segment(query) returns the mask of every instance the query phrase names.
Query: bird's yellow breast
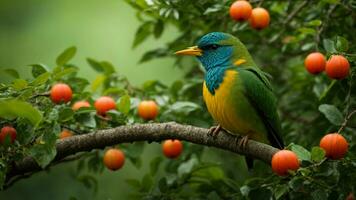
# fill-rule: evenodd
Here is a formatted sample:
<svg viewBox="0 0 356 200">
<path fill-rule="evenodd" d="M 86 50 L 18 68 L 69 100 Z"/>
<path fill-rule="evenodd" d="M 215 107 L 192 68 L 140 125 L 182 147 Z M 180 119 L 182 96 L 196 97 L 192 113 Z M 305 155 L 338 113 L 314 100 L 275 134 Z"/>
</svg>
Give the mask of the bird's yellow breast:
<svg viewBox="0 0 356 200">
<path fill-rule="evenodd" d="M 235 100 L 232 95 L 239 95 L 237 94 L 231 94 L 231 92 L 236 83 L 237 75 L 238 72 L 234 70 L 226 70 L 223 81 L 215 91 L 215 94 L 211 94 L 206 85 L 206 82 L 204 82 L 203 87 L 203 96 L 208 109 L 208 110 L 214 119 L 216 121 L 225 129 L 231 132 L 238 133 L 245 132 L 246 127 L 242 124 L 240 118 L 236 112 L 233 102 Z"/>
<path fill-rule="evenodd" d="M 247 99 L 242 92 L 242 87 L 238 78 L 238 72 L 235 70 L 226 70 L 222 83 L 219 86 L 215 91 L 215 94 L 211 94 L 206 85 L 206 82 L 204 82 L 203 87 L 203 96 L 207 107 L 209 112 L 215 120 L 226 130 L 234 134 L 247 135 L 251 138 L 260 141 L 266 141 L 265 136 L 261 132 L 265 129 L 258 126 L 259 122 L 259 118 L 256 114 L 254 109 L 249 103 Z"/>
</svg>

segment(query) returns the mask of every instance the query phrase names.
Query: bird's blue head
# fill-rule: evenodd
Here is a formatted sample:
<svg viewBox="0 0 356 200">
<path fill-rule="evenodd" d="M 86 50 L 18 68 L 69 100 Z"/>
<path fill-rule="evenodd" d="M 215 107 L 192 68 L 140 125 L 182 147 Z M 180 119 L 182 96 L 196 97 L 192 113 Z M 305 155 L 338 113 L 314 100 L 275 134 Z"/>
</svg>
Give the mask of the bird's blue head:
<svg viewBox="0 0 356 200">
<path fill-rule="evenodd" d="M 190 47 L 184 50 L 178 51 L 175 53 L 178 55 L 192 55 L 197 57 L 204 67 L 206 71 L 205 80 L 207 87 L 211 94 L 215 94 L 215 90 L 218 89 L 223 80 L 225 72 L 228 67 L 232 66 L 232 58 L 234 53 L 234 49 L 238 46 L 239 40 L 233 36 L 229 34 L 220 32 L 213 32 L 205 35 L 198 41 L 197 46 Z"/>
<path fill-rule="evenodd" d="M 177 55 L 193 55 L 197 57 L 204 67 L 207 72 L 215 68 L 225 67 L 230 65 L 231 59 L 236 41 L 233 39 L 237 39 L 230 34 L 219 32 L 213 32 L 205 35 L 198 41 L 197 46 L 190 47 L 184 50 L 176 52 Z"/>
</svg>

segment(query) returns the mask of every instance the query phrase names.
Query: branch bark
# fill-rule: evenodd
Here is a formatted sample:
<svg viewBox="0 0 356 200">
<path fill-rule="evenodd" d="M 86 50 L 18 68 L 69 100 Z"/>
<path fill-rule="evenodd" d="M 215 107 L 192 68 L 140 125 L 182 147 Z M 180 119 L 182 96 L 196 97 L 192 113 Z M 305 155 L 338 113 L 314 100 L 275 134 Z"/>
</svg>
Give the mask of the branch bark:
<svg viewBox="0 0 356 200">
<path fill-rule="evenodd" d="M 91 133 L 71 137 L 60 140 L 56 143 L 57 154 L 52 163 L 57 163 L 69 156 L 81 152 L 90 151 L 94 149 L 100 149 L 117 144 L 139 141 L 158 142 L 167 139 L 178 139 L 201 145 L 210 146 L 231 151 L 240 154 L 249 156 L 253 158 L 261 160 L 269 164 L 274 153 L 275 153 L 279 150 L 269 145 L 250 140 L 248 142 L 244 149 L 240 149 L 237 144 L 241 138 L 222 131 L 215 137 L 209 136 L 208 133 L 209 129 L 201 128 L 188 125 L 184 125 L 173 122 L 166 123 L 159 123 L 141 124 L 121 126 L 116 128 L 101 130 Z M 16 177 L 43 170 L 32 157 L 27 157 L 22 160 L 14 164 L 13 166 L 7 175 L 7 182 Z"/>
</svg>

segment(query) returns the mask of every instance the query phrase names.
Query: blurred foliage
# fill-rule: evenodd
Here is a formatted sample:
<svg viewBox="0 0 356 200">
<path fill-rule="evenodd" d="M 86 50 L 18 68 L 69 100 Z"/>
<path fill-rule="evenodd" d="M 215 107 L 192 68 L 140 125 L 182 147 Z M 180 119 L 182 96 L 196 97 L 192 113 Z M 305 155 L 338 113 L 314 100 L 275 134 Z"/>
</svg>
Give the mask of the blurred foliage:
<svg viewBox="0 0 356 200">
<path fill-rule="evenodd" d="M 354 137 L 356 122 L 355 116 L 350 118 L 342 133 L 349 142 L 349 152 L 344 159 L 335 161 L 324 158 L 324 152 L 318 147 L 314 147 L 325 133 L 337 131 L 349 113 L 356 109 L 355 92 L 355 70 L 356 58 L 354 30 L 355 25 L 356 5 L 354 1 L 329 0 L 313 1 L 250 1 L 254 7 L 261 6 L 267 9 L 271 16 L 271 25 L 260 32 L 249 27 L 248 23 L 237 23 L 228 17 L 228 10 L 232 1 L 222 0 L 205 0 L 197 1 L 175 0 L 125 0 L 135 9 L 142 24 L 138 29 L 132 47 L 137 49 L 148 37 L 160 38 L 166 27 L 170 24 L 176 26 L 181 34 L 166 45 L 150 50 L 142 56 L 141 63 L 155 58 L 171 56 L 174 51 L 193 45 L 198 38 L 208 32 L 217 31 L 227 32 L 239 37 L 263 69 L 271 74 L 276 94 L 279 98 L 280 114 L 283 122 L 284 138 L 289 148 L 297 154 L 302 166 L 299 170 L 286 177 L 279 177 L 271 173 L 270 167 L 258 162 L 253 171 L 249 172 L 244 168 L 233 166 L 233 159 L 225 159 L 232 155 L 225 152 L 213 152 L 219 156 L 220 163 L 207 162 L 203 157 L 206 147 L 184 143 L 184 153 L 178 159 L 170 160 L 158 156 L 151 161 L 149 172 L 141 178 L 125 180 L 135 190 L 131 195 L 132 199 L 331 199 L 345 199 L 351 192 L 355 192 L 356 168 L 356 147 Z M 154 99 L 160 107 L 160 115 L 155 121 L 175 121 L 208 128 L 213 122 L 204 105 L 201 95 L 203 72 L 195 63 L 177 56 L 176 61 L 177 66 L 189 65 L 190 69 L 183 80 L 179 80 L 170 85 L 166 85 L 157 80 L 145 82 L 141 87 L 133 86 L 126 77 L 116 72 L 115 67 L 109 62 L 88 58 L 87 62 L 97 73 L 95 80 L 90 82 L 85 78 L 78 76 L 79 67 L 70 63 L 76 52 L 76 47 L 70 47 L 58 56 L 54 69 L 43 64 L 32 64 L 32 79 L 24 79 L 19 76 L 18 72 L 10 68 L 2 70 L 14 79 L 10 84 L 0 83 L 0 126 L 10 124 L 17 129 L 18 137 L 14 144 L 6 143 L 0 146 L 0 181 L 4 183 L 6 173 L 13 162 L 17 161 L 28 155 L 33 156 L 41 167 L 46 167 L 56 155 L 54 145 L 62 128 L 71 130 L 76 134 L 84 134 L 95 130 L 136 123 L 147 123 L 137 116 L 136 106 L 142 99 Z M 324 75 L 313 76 L 307 73 L 303 66 L 303 58 L 309 53 L 317 50 L 328 56 L 335 54 L 343 54 L 350 62 L 352 71 L 346 79 L 338 81 L 332 81 Z M 76 172 L 72 174 L 73 178 L 95 193 L 100 187 L 92 173 L 101 173 L 104 169 L 101 150 L 94 150 L 78 157 L 79 161 Z M 117 102 L 117 110 L 109 111 L 107 118 L 98 116 L 94 108 L 82 108 L 74 113 L 70 107 L 76 100 L 87 100 L 92 104 L 99 95 L 108 95 L 114 97 Z M 47 96 L 50 86 L 58 82 L 64 82 L 72 87 L 74 95 L 73 100 L 66 104 L 54 105 Z M 146 144 L 141 142 L 130 144 L 120 144 L 127 158 L 139 169 L 143 165 L 141 156 Z M 239 174 L 248 174 L 242 179 Z"/>
</svg>

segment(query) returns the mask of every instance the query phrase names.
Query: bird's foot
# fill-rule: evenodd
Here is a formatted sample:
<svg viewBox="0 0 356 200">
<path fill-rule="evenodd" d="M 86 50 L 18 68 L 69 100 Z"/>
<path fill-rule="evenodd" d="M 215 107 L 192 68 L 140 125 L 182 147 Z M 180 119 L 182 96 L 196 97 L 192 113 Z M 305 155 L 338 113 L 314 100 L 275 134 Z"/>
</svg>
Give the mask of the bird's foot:
<svg viewBox="0 0 356 200">
<path fill-rule="evenodd" d="M 213 137 L 216 137 L 222 129 L 221 125 L 219 123 L 219 125 L 211 127 L 209 130 L 208 134 Z"/>
<path fill-rule="evenodd" d="M 247 146 L 247 143 L 249 139 L 249 136 L 247 135 L 245 136 L 244 136 L 240 139 L 239 139 L 237 143 L 239 144 L 237 144 L 240 149 L 245 150 Z"/>
</svg>

